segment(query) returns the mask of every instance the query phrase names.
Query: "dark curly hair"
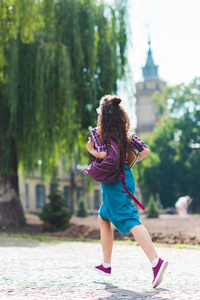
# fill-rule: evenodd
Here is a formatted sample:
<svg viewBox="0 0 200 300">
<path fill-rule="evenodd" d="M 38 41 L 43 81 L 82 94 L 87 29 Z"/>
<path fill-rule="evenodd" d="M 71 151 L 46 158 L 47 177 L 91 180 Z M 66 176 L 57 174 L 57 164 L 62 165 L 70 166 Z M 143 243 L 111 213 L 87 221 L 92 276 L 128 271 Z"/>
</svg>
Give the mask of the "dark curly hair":
<svg viewBox="0 0 200 300">
<path fill-rule="evenodd" d="M 128 115 L 120 103 L 122 101 L 119 96 L 113 95 L 106 95 L 100 99 L 100 105 L 97 111 L 99 112 L 98 127 L 101 139 L 103 143 L 107 144 L 110 138 L 117 143 L 120 150 L 120 161 L 124 161 L 130 144 L 129 131 L 130 125 L 130 121 Z"/>
</svg>

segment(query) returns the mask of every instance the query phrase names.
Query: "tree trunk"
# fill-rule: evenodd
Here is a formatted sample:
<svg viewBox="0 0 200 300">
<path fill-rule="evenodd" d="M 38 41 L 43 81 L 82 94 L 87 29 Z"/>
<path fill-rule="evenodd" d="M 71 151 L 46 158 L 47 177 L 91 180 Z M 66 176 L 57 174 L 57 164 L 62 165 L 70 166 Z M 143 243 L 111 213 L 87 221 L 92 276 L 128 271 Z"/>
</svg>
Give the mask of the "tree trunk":
<svg viewBox="0 0 200 300">
<path fill-rule="evenodd" d="M 21 202 L 19 198 L 18 173 L 18 167 L 17 152 L 15 143 L 14 139 L 11 140 L 12 146 L 12 152 L 10 157 L 9 170 L 9 174 L 3 175 L 1 176 L 0 199 L 0 227 L 6 227 L 10 225 L 18 226 L 22 226 L 26 224 L 25 220 L 23 208 Z"/>
</svg>

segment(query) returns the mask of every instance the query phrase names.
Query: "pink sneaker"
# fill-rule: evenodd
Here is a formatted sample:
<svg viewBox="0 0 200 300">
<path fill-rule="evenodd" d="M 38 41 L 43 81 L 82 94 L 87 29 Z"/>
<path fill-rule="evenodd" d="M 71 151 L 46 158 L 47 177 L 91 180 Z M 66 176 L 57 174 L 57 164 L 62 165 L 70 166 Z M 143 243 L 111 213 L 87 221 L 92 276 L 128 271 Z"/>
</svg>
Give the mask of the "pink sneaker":
<svg viewBox="0 0 200 300">
<path fill-rule="evenodd" d="M 105 268 L 104 267 L 102 264 L 98 266 L 94 266 L 96 267 L 94 269 L 99 272 L 106 275 L 111 275 L 111 267 Z"/>
<path fill-rule="evenodd" d="M 154 280 L 153 278 L 152 287 L 155 288 L 162 282 L 162 281 L 164 273 L 168 265 L 168 262 L 165 261 L 160 258 L 159 259 L 158 263 L 156 267 L 152 268 L 153 270 Z"/>
</svg>

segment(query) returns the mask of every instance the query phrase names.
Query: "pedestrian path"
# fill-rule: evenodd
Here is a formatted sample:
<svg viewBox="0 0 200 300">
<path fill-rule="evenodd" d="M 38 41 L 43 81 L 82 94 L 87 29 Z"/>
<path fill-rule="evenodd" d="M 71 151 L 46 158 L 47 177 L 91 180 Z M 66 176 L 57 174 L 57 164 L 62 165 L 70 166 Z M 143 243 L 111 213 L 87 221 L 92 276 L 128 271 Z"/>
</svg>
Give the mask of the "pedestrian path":
<svg viewBox="0 0 200 300">
<path fill-rule="evenodd" d="M 162 283 L 157 289 L 152 289 L 151 285 L 152 277 L 152 272 L 151 267 L 146 257 L 140 247 L 127 242 L 114 242 L 112 266 L 112 274 L 110 277 L 101 275 L 94 271 L 92 267 L 96 264 L 100 263 L 102 256 L 100 243 L 96 242 L 83 242 L 41 243 L 34 241 L 27 242 L 23 240 L 7 240 L 0 238 L 0 260 L 1 264 L 0 271 L 0 299 L 28 300 L 47 299 L 106 299 L 110 300 L 119 299 L 200 299 L 200 251 L 191 249 L 179 249 L 171 247 L 162 246 L 157 248 L 160 256 L 168 260 L 169 265 Z"/>
</svg>

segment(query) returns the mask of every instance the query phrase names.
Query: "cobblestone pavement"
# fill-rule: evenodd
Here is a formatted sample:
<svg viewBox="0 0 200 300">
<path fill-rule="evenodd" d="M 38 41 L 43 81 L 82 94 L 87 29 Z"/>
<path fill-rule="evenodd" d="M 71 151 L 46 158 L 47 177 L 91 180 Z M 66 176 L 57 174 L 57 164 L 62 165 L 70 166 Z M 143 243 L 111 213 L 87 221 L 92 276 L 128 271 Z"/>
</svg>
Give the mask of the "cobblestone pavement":
<svg viewBox="0 0 200 300">
<path fill-rule="evenodd" d="M 0 299 L 11 299 L 18 300 L 29 299 L 33 300 L 40 299 L 106 299 L 110 300 L 121 299 L 200 299 L 200 251 L 195 249 L 179 249 L 165 246 L 157 247 L 159 255 L 169 261 L 169 265 L 162 283 L 157 289 L 152 289 L 151 285 L 152 277 L 152 272 L 151 267 L 145 255 L 140 247 L 123 242 L 114 242 L 112 266 L 112 274 L 110 277 L 99 274 L 93 270 L 93 266 L 101 262 L 102 253 L 100 243 L 96 242 L 80 242 L 44 243 L 22 239 L 0 238 Z"/>
</svg>

